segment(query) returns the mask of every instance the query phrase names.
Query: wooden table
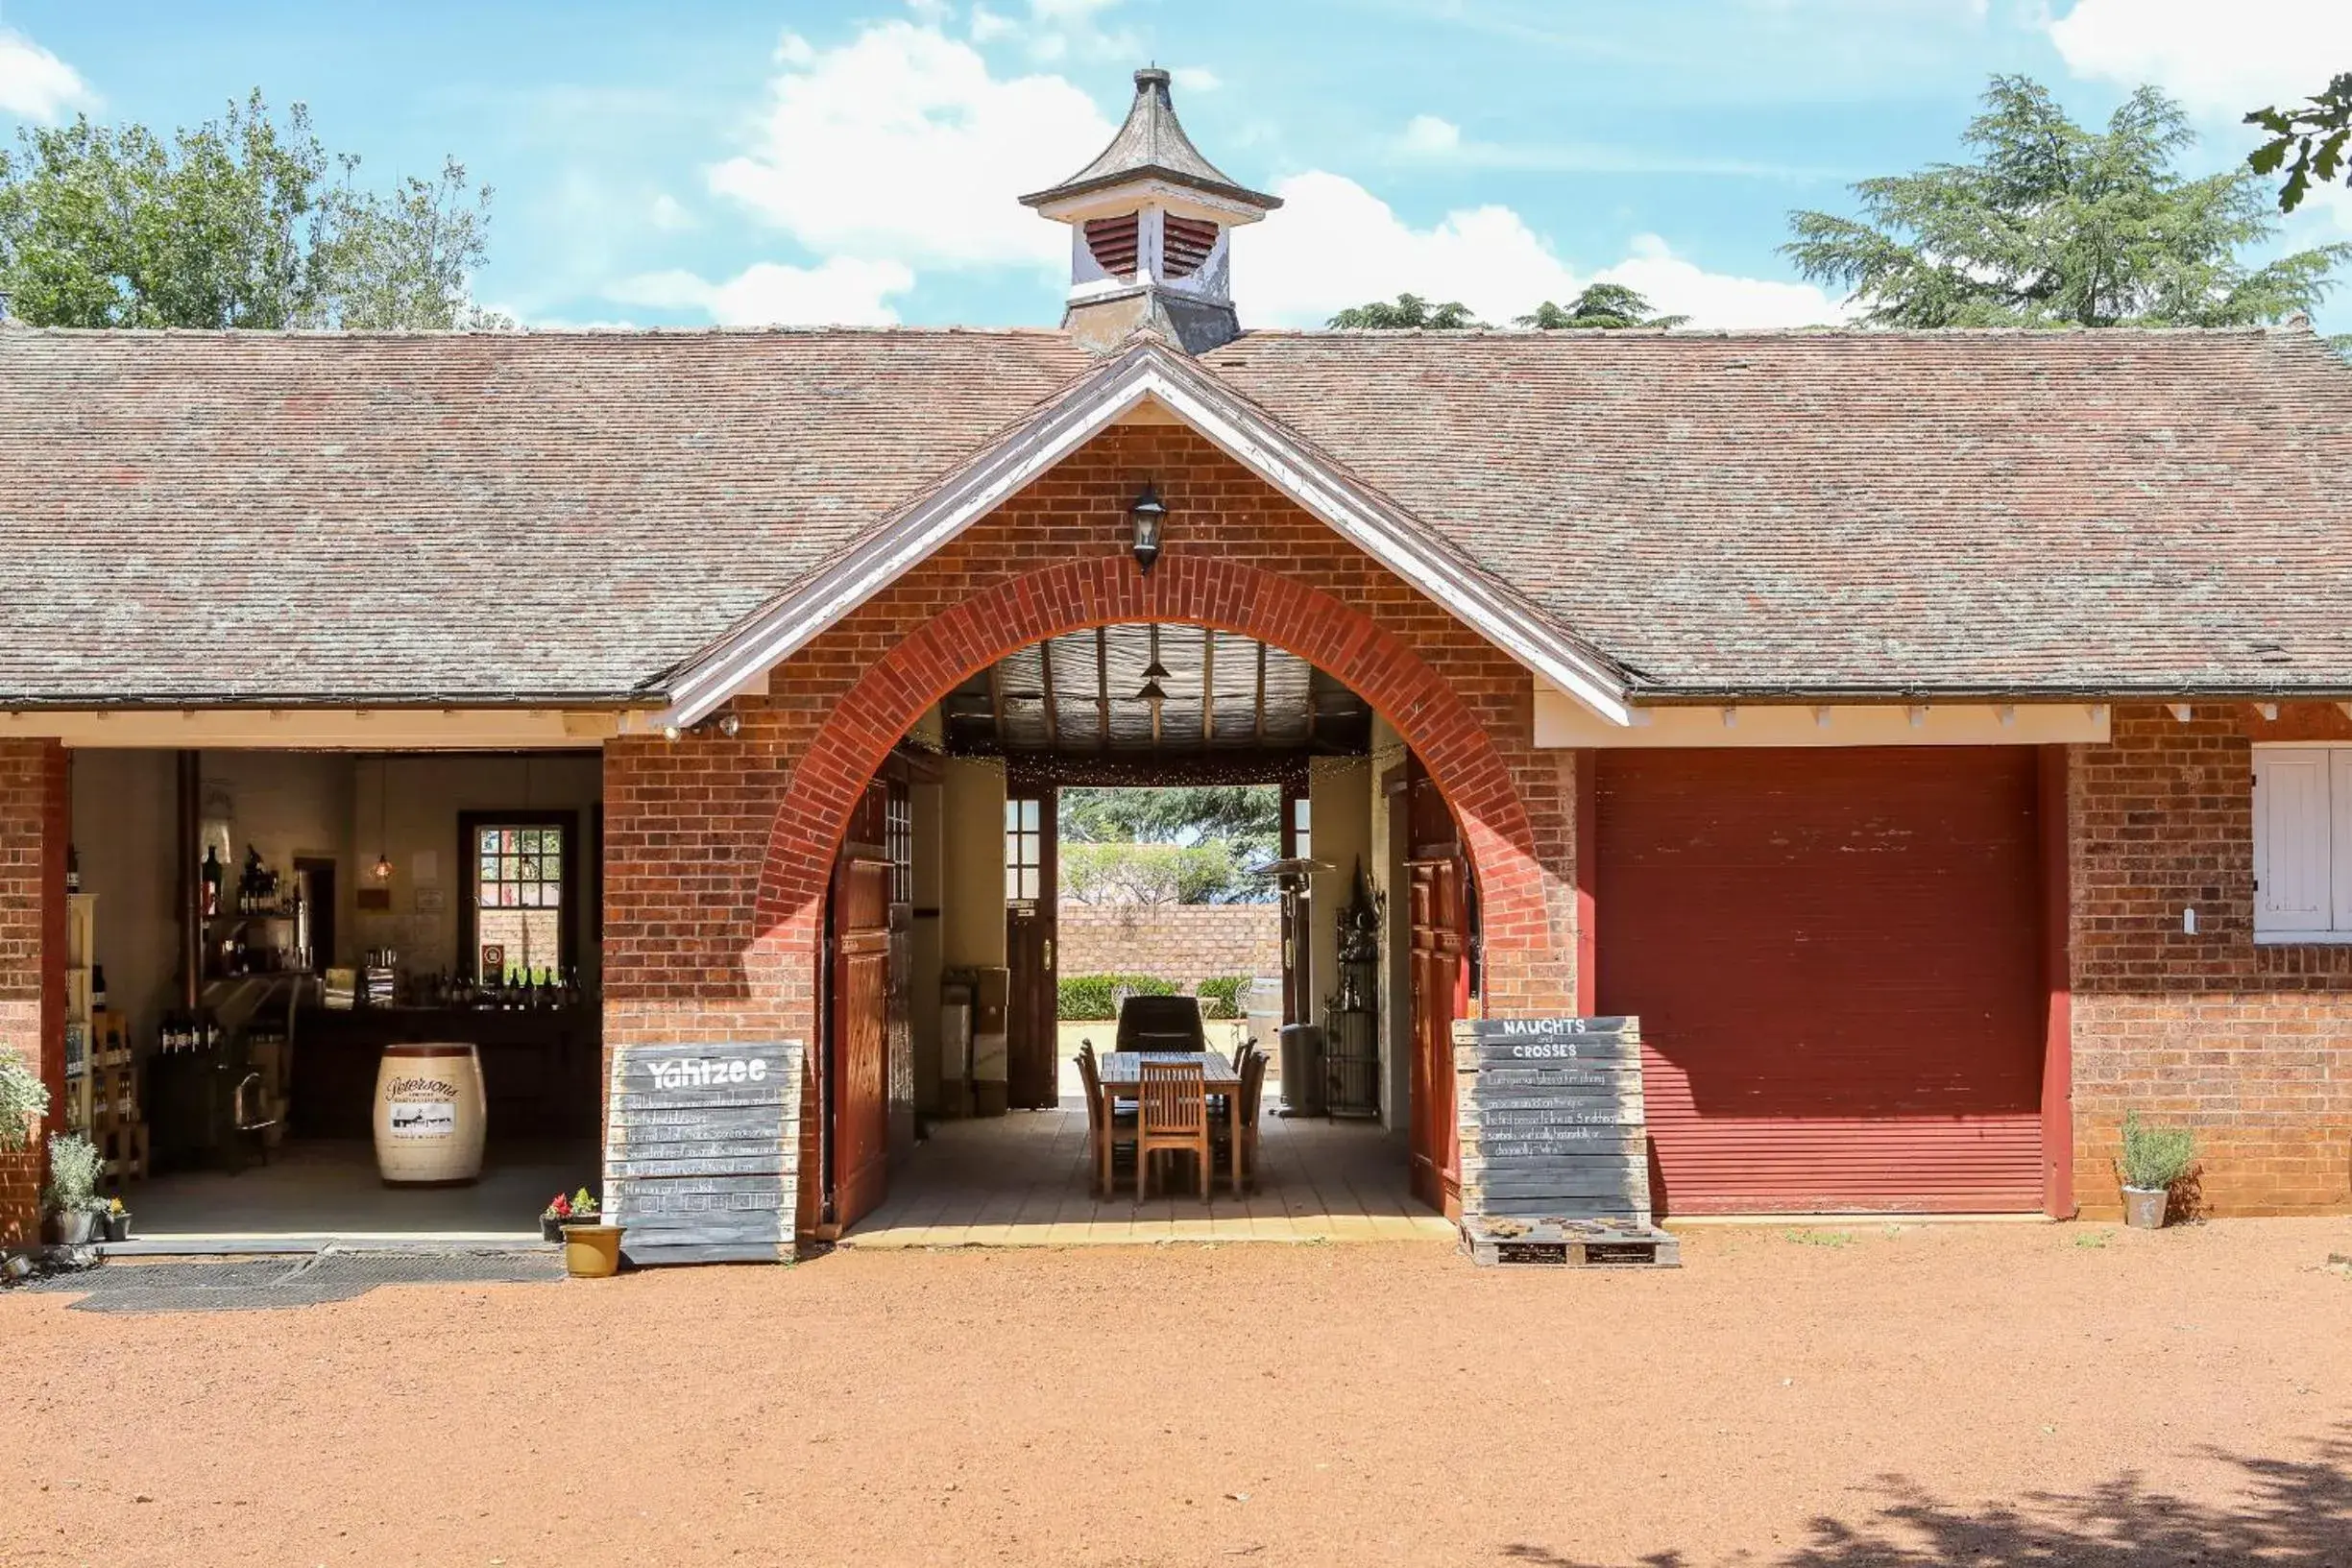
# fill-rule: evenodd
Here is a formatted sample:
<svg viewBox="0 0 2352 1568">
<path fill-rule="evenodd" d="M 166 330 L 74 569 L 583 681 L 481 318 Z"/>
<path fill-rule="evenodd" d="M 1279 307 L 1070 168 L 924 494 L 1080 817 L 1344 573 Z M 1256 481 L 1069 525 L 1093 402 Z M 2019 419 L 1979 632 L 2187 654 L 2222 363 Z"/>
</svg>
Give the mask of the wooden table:
<svg viewBox="0 0 2352 1568">
<path fill-rule="evenodd" d="M 1141 1065 L 1147 1060 L 1157 1062 L 1197 1063 L 1202 1067 L 1204 1091 L 1210 1097 L 1223 1097 L 1228 1124 L 1232 1192 L 1240 1194 L 1243 1183 L 1242 1098 L 1240 1073 L 1228 1057 L 1215 1050 L 1160 1052 L 1112 1051 L 1099 1057 L 1098 1071 L 1102 1099 L 1098 1123 L 1102 1131 L 1097 1151 L 1100 1193 L 1107 1196 L 1112 1191 L 1113 1171 L 1112 1151 L 1115 1141 L 1114 1111 L 1118 1098 L 1134 1098 L 1139 1091 Z M 1140 1199 L 1142 1173 L 1139 1168 L 1137 1177 Z"/>
</svg>

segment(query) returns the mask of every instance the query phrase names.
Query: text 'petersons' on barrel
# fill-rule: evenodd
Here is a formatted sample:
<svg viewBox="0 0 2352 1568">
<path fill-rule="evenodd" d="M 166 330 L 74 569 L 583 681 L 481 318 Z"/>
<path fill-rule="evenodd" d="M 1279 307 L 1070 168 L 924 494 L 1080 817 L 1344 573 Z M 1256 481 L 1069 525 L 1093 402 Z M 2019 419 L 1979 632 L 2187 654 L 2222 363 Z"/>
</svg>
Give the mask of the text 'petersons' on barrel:
<svg viewBox="0 0 2352 1568">
<path fill-rule="evenodd" d="M 374 1118 L 374 1141 L 381 1178 L 387 1185 L 450 1185 L 473 1182 L 481 1173 L 486 1128 L 486 1100 L 476 1047 L 470 1043 L 430 1043 L 387 1046 L 379 1063 Z"/>
</svg>

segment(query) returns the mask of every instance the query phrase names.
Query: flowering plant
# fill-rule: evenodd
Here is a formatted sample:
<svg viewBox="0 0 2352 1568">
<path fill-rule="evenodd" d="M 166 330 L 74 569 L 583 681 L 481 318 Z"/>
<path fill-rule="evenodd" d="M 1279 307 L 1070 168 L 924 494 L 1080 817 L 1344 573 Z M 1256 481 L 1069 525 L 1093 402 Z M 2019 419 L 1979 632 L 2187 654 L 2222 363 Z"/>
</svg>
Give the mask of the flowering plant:
<svg viewBox="0 0 2352 1568">
<path fill-rule="evenodd" d="M 542 1220 L 561 1222 L 570 1221 L 594 1222 L 600 1217 L 600 1205 L 594 1194 L 584 1187 L 574 1194 L 569 1195 L 559 1193 L 543 1212 Z"/>
</svg>

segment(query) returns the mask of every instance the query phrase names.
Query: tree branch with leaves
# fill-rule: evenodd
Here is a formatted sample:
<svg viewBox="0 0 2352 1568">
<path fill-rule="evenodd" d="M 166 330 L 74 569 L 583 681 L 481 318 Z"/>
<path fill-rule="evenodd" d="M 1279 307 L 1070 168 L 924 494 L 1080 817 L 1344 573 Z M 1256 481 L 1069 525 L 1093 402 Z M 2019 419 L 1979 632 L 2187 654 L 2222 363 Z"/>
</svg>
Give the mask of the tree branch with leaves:
<svg viewBox="0 0 2352 1568">
<path fill-rule="evenodd" d="M 2352 143 L 2352 71 L 2337 75 L 2323 91 L 2297 108 L 2274 107 L 2250 111 L 2243 120 L 2271 133 L 2248 157 L 2249 169 L 2257 176 L 2271 177 L 2284 167 L 2288 175 L 2278 189 L 2277 203 L 2280 212 L 2291 212 L 2299 205 L 2315 181 L 2322 184 L 2333 183 L 2341 173 L 2352 185 L 2352 157 L 2347 157 L 2348 143 Z"/>
</svg>

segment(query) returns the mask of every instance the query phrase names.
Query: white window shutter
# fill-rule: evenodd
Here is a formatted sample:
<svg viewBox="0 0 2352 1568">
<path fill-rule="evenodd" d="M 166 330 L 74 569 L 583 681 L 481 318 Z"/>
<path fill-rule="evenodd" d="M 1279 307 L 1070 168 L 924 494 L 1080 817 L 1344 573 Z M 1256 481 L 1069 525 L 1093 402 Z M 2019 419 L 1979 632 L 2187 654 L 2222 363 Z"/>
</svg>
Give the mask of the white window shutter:
<svg viewBox="0 0 2352 1568">
<path fill-rule="evenodd" d="M 2334 929 L 2352 933 L 2352 749 L 2340 749 L 2329 753 L 2332 760 L 2333 901 Z"/>
<path fill-rule="evenodd" d="M 2255 751 L 2255 867 L 2257 881 L 2255 923 L 2257 932 L 2327 930 L 2335 924 L 2337 907 L 2330 796 L 2332 751 L 2313 748 L 2279 748 Z"/>
</svg>

